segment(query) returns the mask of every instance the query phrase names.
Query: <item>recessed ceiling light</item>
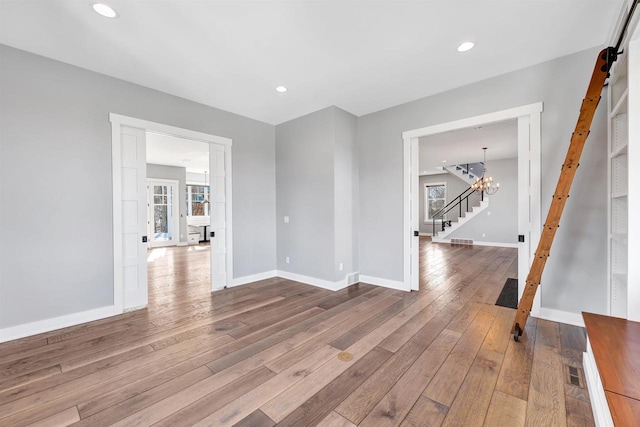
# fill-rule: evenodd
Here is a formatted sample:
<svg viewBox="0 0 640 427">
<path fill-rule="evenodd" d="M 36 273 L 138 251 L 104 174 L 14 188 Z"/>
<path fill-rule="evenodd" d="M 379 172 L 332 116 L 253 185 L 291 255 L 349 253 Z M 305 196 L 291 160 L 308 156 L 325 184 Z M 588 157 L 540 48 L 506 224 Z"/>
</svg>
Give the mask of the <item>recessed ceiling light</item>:
<svg viewBox="0 0 640 427">
<path fill-rule="evenodd" d="M 283 86 L 279 86 L 275 88 L 276 91 L 280 93 L 283 93 L 287 92 L 288 89 L 285 87 Z"/>
<path fill-rule="evenodd" d="M 465 42 L 459 45 L 457 49 L 458 52 L 465 52 L 470 50 L 474 47 L 474 43 L 469 41 L 467 42 Z"/>
<path fill-rule="evenodd" d="M 93 10 L 102 16 L 109 18 L 114 18 L 118 17 L 118 15 L 116 11 L 108 5 L 100 3 L 97 3 L 93 5 Z"/>
<path fill-rule="evenodd" d="M 442 160 L 442 163 L 447 163 L 447 160 Z"/>
</svg>

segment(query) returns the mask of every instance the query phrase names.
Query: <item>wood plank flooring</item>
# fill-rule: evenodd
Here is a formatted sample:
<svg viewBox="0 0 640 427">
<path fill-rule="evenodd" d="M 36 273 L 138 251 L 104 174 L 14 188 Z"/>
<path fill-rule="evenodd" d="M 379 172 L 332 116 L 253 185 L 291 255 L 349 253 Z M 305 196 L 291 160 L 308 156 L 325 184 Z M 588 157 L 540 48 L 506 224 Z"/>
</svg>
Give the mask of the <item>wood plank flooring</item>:
<svg viewBox="0 0 640 427">
<path fill-rule="evenodd" d="M 209 290 L 209 250 L 206 245 L 155 249 L 149 253 L 149 308 L 0 345 L 0 425 L 169 426 L 437 426 L 594 426 L 586 385 L 567 374 L 569 365 L 582 373 L 583 329 L 530 318 L 519 344 L 512 340 L 509 331 L 515 310 L 493 305 L 507 277 L 517 277 L 516 249 L 432 244 L 428 238 L 420 238 L 421 291 L 406 293 L 361 283 L 335 293 L 277 277 L 211 294 Z M 342 351 L 353 355 L 349 361 L 337 357 Z"/>
</svg>

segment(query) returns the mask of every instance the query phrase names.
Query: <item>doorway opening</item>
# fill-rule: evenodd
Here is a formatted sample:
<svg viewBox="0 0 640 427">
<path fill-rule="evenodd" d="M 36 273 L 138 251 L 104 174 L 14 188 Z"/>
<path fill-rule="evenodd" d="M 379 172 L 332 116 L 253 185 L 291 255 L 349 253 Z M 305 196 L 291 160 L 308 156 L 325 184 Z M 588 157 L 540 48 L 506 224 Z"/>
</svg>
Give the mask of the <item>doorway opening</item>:
<svg viewBox="0 0 640 427">
<path fill-rule="evenodd" d="M 112 134 L 113 200 L 114 314 L 145 307 L 149 303 L 148 272 L 149 263 L 164 255 L 175 257 L 184 255 L 191 251 L 207 252 L 209 277 L 205 278 L 200 274 L 197 278 L 201 284 L 206 279 L 209 291 L 223 289 L 233 277 L 231 174 L 231 143 L 230 139 L 111 113 Z M 192 144 L 199 144 L 207 150 L 201 158 L 204 169 L 201 174 L 212 191 L 200 192 L 194 187 L 205 187 L 196 172 L 188 178 L 184 167 L 184 186 L 178 176 L 167 176 L 167 171 L 175 171 L 181 167 L 158 160 L 150 149 L 151 158 L 147 157 L 147 141 L 155 140 L 180 142 L 183 153 Z M 189 155 L 178 156 L 174 153 L 172 162 L 190 163 Z M 188 218 L 200 216 L 191 225 Z M 165 176 L 158 176 L 159 170 L 164 168 Z M 198 262 L 198 271 L 202 271 L 202 262 Z"/>
<path fill-rule="evenodd" d="M 404 283 L 407 290 L 419 290 L 419 282 L 420 220 L 420 189 L 419 185 L 420 167 L 420 154 L 419 149 L 420 139 L 451 132 L 465 130 L 472 132 L 474 128 L 483 127 L 511 121 L 516 121 L 517 139 L 517 206 L 518 290 L 518 297 L 522 295 L 527 274 L 541 232 L 540 201 L 540 116 L 542 111 L 542 102 L 524 106 L 403 132 L 404 148 L 404 166 L 403 170 L 404 186 Z M 540 298 L 536 297 L 531 314 L 535 315 L 539 312 Z M 443 158 L 437 161 L 448 160 Z"/>
</svg>

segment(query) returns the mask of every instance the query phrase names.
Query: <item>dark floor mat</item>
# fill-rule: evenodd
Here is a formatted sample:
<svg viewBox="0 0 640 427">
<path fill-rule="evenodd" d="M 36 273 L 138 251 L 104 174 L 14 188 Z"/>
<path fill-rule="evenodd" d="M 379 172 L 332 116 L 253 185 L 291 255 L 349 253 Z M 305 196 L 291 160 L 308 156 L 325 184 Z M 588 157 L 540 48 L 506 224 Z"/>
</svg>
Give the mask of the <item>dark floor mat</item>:
<svg viewBox="0 0 640 427">
<path fill-rule="evenodd" d="M 518 302 L 518 279 L 508 278 L 505 283 L 501 292 L 495 304 L 501 306 L 516 309 Z"/>
</svg>

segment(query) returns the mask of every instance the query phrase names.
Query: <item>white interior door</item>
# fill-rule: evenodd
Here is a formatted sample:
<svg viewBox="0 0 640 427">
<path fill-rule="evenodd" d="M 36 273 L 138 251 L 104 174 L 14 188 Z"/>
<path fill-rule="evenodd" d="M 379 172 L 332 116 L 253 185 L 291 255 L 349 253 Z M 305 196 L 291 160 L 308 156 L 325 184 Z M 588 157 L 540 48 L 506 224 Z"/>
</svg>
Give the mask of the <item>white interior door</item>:
<svg viewBox="0 0 640 427">
<path fill-rule="evenodd" d="M 211 180 L 210 187 L 210 236 L 211 270 L 212 290 L 219 290 L 223 288 L 227 285 L 227 244 L 226 240 L 227 218 L 227 204 L 228 198 L 227 191 L 227 170 L 231 169 L 227 163 L 227 157 L 225 151 L 225 146 L 211 143 L 209 152 L 211 172 L 210 175 Z"/>
<path fill-rule="evenodd" d="M 122 251 L 123 257 L 122 274 L 124 310 L 141 307 L 147 304 L 147 266 L 146 262 L 147 248 L 147 210 L 146 151 L 145 130 L 131 128 L 123 126 L 121 130 L 121 177 L 122 225 Z"/>
<path fill-rule="evenodd" d="M 149 238 L 151 247 L 174 246 L 178 244 L 179 228 L 179 182 L 175 180 L 151 179 L 147 183 L 148 189 L 148 205 L 149 207 L 147 219 L 149 227 Z"/>
</svg>

